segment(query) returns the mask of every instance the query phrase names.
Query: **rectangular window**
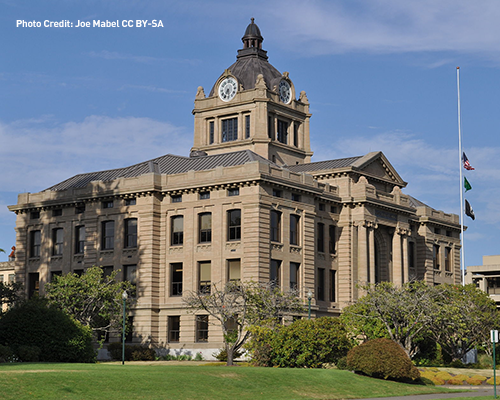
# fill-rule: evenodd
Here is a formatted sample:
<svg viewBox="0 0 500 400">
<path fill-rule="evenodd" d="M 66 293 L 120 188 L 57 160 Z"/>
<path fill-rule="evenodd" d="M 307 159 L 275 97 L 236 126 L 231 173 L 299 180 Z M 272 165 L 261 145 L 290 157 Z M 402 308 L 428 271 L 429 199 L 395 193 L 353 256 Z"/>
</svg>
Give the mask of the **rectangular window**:
<svg viewBox="0 0 500 400">
<path fill-rule="evenodd" d="M 55 217 L 62 216 L 62 209 L 54 209 L 52 212 L 52 216 Z"/>
<path fill-rule="evenodd" d="M 440 259 L 439 261 L 440 255 L 440 249 L 439 245 L 433 245 L 433 268 L 437 270 L 441 269 L 440 268 Z"/>
<path fill-rule="evenodd" d="M 332 254 L 336 254 L 336 228 L 334 225 L 330 225 L 329 228 L 329 253 Z"/>
<path fill-rule="evenodd" d="M 234 260 L 228 260 L 228 280 L 231 282 L 235 283 L 239 283 L 241 279 L 241 263 L 240 259 L 236 259 Z"/>
<path fill-rule="evenodd" d="M 75 227 L 75 254 L 83 254 L 85 250 L 85 245 L 86 235 L 85 226 L 79 226 Z"/>
<path fill-rule="evenodd" d="M 415 268 L 415 243 L 413 242 L 409 242 L 408 245 L 408 257 L 409 269 L 412 270 Z"/>
<path fill-rule="evenodd" d="M 4 276 L 2 275 L 0 275 L 0 283 L 3 283 L 4 281 Z"/>
<path fill-rule="evenodd" d="M 64 239 L 64 233 L 63 228 L 57 228 L 52 230 L 52 255 L 62 255 L 63 253 Z"/>
<path fill-rule="evenodd" d="M 439 228 L 434 228 L 434 233 L 439 235 L 440 233 L 441 235 L 441 229 Z"/>
<path fill-rule="evenodd" d="M 103 277 L 108 277 L 112 274 L 114 269 L 113 266 L 102 266 L 101 268 L 103 271 Z"/>
<path fill-rule="evenodd" d="M 250 138 L 250 115 L 246 115 L 245 118 L 245 137 L 246 139 Z"/>
<path fill-rule="evenodd" d="M 32 298 L 34 295 L 38 295 L 39 293 L 39 273 L 29 273 L 28 278 L 28 298 Z"/>
<path fill-rule="evenodd" d="M 270 230 L 270 240 L 274 242 L 280 242 L 281 240 L 281 213 L 277 211 L 273 210 L 272 210 L 270 214 L 271 223 Z"/>
<path fill-rule="evenodd" d="M 211 226 L 212 219 L 210 218 L 212 217 L 211 213 L 201 213 L 203 214 L 199 214 L 199 243 L 207 243 L 211 242 L 211 235 L 212 231 Z"/>
<path fill-rule="evenodd" d="M 123 267 L 124 269 L 124 281 L 127 281 L 134 285 L 136 284 L 137 280 L 137 265 L 127 265 Z"/>
<path fill-rule="evenodd" d="M 85 206 L 84 204 L 80 204 L 75 207 L 75 214 L 83 214 L 85 211 Z"/>
<path fill-rule="evenodd" d="M 105 209 L 109 209 L 114 207 L 114 204 L 112 200 L 108 201 L 103 201 L 102 204 L 102 208 Z"/>
<path fill-rule="evenodd" d="M 209 261 L 207 262 L 199 262 L 199 291 L 202 293 L 210 293 L 211 289 L 211 262 Z"/>
<path fill-rule="evenodd" d="M 206 316 L 197 316 L 196 319 L 196 341 L 199 342 L 208 342 L 208 315 L 204 315 Z"/>
<path fill-rule="evenodd" d="M 318 268 L 317 271 L 317 300 L 322 301 L 324 301 L 325 295 L 324 297 L 325 291 L 325 269 L 323 268 Z"/>
<path fill-rule="evenodd" d="M 133 248 L 137 247 L 137 219 L 135 218 L 125 219 L 125 248 Z"/>
<path fill-rule="evenodd" d="M 171 265 L 170 263 L 171 273 L 171 290 L 170 295 L 173 296 L 180 296 L 182 295 L 183 285 L 183 264 L 181 263 L 172 263 Z"/>
<path fill-rule="evenodd" d="M 82 269 L 75 269 L 73 272 L 74 274 L 78 276 L 82 276 L 84 272 L 84 270 Z"/>
<path fill-rule="evenodd" d="M 241 240 L 241 210 L 237 209 L 235 210 L 231 210 L 227 212 L 228 224 L 228 241 L 235 240 Z"/>
<path fill-rule="evenodd" d="M 330 283 L 330 288 L 329 292 L 330 302 L 336 302 L 336 271 L 334 270 L 330 270 L 330 280 L 329 285 Z"/>
<path fill-rule="evenodd" d="M 210 199 L 210 192 L 208 191 L 204 191 L 206 192 L 200 192 L 199 195 L 199 199 L 202 200 L 206 199 Z"/>
<path fill-rule="evenodd" d="M 171 202 L 174 203 L 178 203 L 182 202 L 182 195 L 171 195 Z"/>
<path fill-rule="evenodd" d="M 237 118 L 230 118 L 232 119 L 228 119 L 222 120 L 222 142 L 234 141 L 237 140 L 238 121 Z"/>
<path fill-rule="evenodd" d="M 168 341 L 171 342 L 179 342 L 180 338 L 180 316 L 169 316 L 168 319 Z"/>
<path fill-rule="evenodd" d="M 299 290 L 300 274 L 299 276 L 300 270 L 300 265 L 299 263 L 291 262 L 290 265 L 290 289 L 298 291 Z"/>
<path fill-rule="evenodd" d="M 284 121 L 278 119 L 277 124 L 277 140 L 282 143 L 287 144 L 288 136 L 288 123 Z"/>
<path fill-rule="evenodd" d="M 103 221 L 101 227 L 101 240 L 101 249 L 104 250 L 109 250 L 114 249 L 114 221 Z"/>
<path fill-rule="evenodd" d="M 8 283 L 14 283 L 15 281 L 15 274 L 9 274 L 8 277 Z"/>
<path fill-rule="evenodd" d="M 239 193 L 239 188 L 230 188 L 232 189 L 228 189 L 228 196 L 239 196 L 240 192 Z"/>
<path fill-rule="evenodd" d="M 129 198 L 125 200 L 125 205 L 128 206 L 136 205 L 136 198 Z"/>
<path fill-rule="evenodd" d="M 183 243 L 183 216 L 173 216 L 171 219 L 171 245 L 182 245 Z"/>
<path fill-rule="evenodd" d="M 319 211 L 325 211 L 325 204 L 321 203 L 319 205 Z"/>
<path fill-rule="evenodd" d="M 40 212 L 38 211 L 32 211 L 30 214 L 30 219 L 39 219 L 40 217 Z"/>
<path fill-rule="evenodd" d="M 272 116 L 268 116 L 268 137 L 271 139 L 273 139 L 274 123 L 273 117 Z"/>
<path fill-rule="evenodd" d="M 324 252 L 324 224 L 322 223 L 317 223 L 317 233 L 316 231 L 317 237 L 317 251 L 320 252 Z"/>
<path fill-rule="evenodd" d="M 40 257 L 41 243 L 41 232 L 40 230 L 30 231 L 30 257 Z"/>
<path fill-rule="evenodd" d="M 450 272 L 451 272 L 451 248 L 449 247 L 445 247 L 445 271 Z"/>
<path fill-rule="evenodd" d="M 275 197 L 279 197 L 279 198 L 283 197 L 283 195 L 282 191 L 277 189 L 273 189 L 273 196 Z"/>
<path fill-rule="evenodd" d="M 293 201 L 300 202 L 301 200 L 301 196 L 298 194 L 294 193 L 293 192 L 291 196 L 292 200 Z"/>
<path fill-rule="evenodd" d="M 270 271 L 270 282 L 276 287 L 281 288 L 281 261 L 279 260 L 271 260 Z"/>
<path fill-rule="evenodd" d="M 295 122 L 294 125 L 294 143 L 293 143 L 295 147 L 298 147 L 299 145 L 299 126 L 300 126 L 298 122 Z"/>
<path fill-rule="evenodd" d="M 291 216 L 290 214 L 290 244 L 295 245 L 299 245 L 299 232 L 300 220 L 300 216 L 292 214 Z"/>
<path fill-rule="evenodd" d="M 209 144 L 213 144 L 214 142 L 214 138 L 215 134 L 214 129 L 214 121 L 210 121 L 209 124 Z"/>
</svg>

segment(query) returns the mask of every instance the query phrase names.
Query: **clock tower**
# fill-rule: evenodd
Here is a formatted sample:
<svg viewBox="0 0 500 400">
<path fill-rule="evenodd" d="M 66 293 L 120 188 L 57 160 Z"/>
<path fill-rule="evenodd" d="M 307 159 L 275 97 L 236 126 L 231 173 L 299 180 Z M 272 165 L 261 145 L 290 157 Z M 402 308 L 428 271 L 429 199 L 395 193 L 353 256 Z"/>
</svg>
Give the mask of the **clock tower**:
<svg viewBox="0 0 500 400">
<path fill-rule="evenodd" d="M 210 155 L 243 150 L 250 150 L 280 165 L 292 165 L 309 163 L 312 155 L 310 148 L 309 125 L 309 103 L 304 90 L 297 96 L 294 85 L 287 72 L 281 73 L 268 62 L 267 52 L 262 49 L 263 38 L 258 27 L 252 18 L 242 39 L 244 48 L 238 50 L 237 61 L 224 71 L 214 84 L 207 97 L 201 85 L 197 91 L 193 113 L 195 117 L 193 152 L 204 152 Z"/>
</svg>

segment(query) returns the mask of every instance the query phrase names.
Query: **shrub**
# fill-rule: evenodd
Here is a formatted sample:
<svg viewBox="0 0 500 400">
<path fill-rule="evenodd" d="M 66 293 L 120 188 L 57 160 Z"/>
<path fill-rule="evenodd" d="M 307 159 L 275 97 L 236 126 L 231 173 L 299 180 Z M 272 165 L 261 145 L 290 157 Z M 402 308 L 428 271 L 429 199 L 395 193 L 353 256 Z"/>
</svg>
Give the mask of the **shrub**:
<svg viewBox="0 0 500 400">
<path fill-rule="evenodd" d="M 9 310 L 0 320 L 0 342 L 8 345 L 16 355 L 20 352 L 34 356 L 34 350 L 26 351 L 26 349 L 20 350 L 22 346 L 36 347 L 40 348 L 39 361 L 48 362 L 95 362 L 95 353 L 92 346 L 92 333 L 90 328 L 84 326 L 59 309 L 52 305 L 48 305 L 45 300 L 38 298 L 33 298 Z"/>
<path fill-rule="evenodd" d="M 31 346 L 23 345 L 18 348 L 17 354 L 20 360 L 24 362 L 35 362 L 39 361 L 39 358 L 41 353 L 41 349 L 37 346 Z"/>
<path fill-rule="evenodd" d="M 462 375 L 458 376 L 456 376 L 449 379 L 447 382 L 450 385 L 463 385 L 464 381 L 464 380 Z"/>
<path fill-rule="evenodd" d="M 257 326 L 252 326 L 249 330 L 251 334 L 251 338 L 244 346 L 246 350 L 248 350 L 252 357 L 251 362 L 254 366 L 269 367 L 273 366 L 272 361 L 272 350 L 270 342 L 274 332 L 273 330 L 267 327 Z"/>
<path fill-rule="evenodd" d="M 467 379 L 466 382 L 471 385 L 481 385 L 486 379 L 487 378 L 483 377 L 485 379 L 481 379 L 481 377 L 475 376 L 474 376 Z"/>
<path fill-rule="evenodd" d="M 227 353 L 226 349 L 220 349 L 218 353 L 213 353 L 212 356 L 214 356 L 217 360 L 226 362 L 227 360 Z M 235 360 L 239 358 L 243 353 L 244 352 L 236 351 L 233 354 L 233 360 Z"/>
<path fill-rule="evenodd" d="M 347 362 L 347 357 L 342 357 L 340 358 L 339 358 L 336 364 L 337 369 L 342 370 L 348 370 L 349 368 Z"/>
<path fill-rule="evenodd" d="M 156 357 L 156 353 L 153 349 L 141 346 L 134 346 L 137 348 L 132 351 L 131 357 L 132 361 L 155 361 Z"/>
<path fill-rule="evenodd" d="M 10 362 L 13 360 L 14 354 L 10 347 L 2 345 L 0 345 L 0 363 Z"/>
<path fill-rule="evenodd" d="M 152 349 L 146 346 L 138 345 L 133 345 L 125 344 L 125 361 L 152 361 L 156 360 L 156 352 Z M 122 360 L 122 352 L 123 350 L 121 342 L 114 342 L 108 344 L 107 349 L 110 355 L 113 360 Z"/>
<path fill-rule="evenodd" d="M 390 339 L 383 338 L 371 340 L 358 346 L 349 351 L 347 361 L 349 368 L 355 371 L 373 377 L 401 381 L 414 381 L 420 378 L 420 374 L 417 368 L 413 364 L 403 349 L 396 343 Z"/>
<path fill-rule="evenodd" d="M 445 381 L 451 379 L 452 375 L 449 373 L 445 371 L 441 371 L 436 374 L 436 377 Z"/>
<path fill-rule="evenodd" d="M 194 361 L 200 361 L 204 360 L 203 356 L 201 352 L 196 353 L 196 357 L 195 355 Z"/>
</svg>

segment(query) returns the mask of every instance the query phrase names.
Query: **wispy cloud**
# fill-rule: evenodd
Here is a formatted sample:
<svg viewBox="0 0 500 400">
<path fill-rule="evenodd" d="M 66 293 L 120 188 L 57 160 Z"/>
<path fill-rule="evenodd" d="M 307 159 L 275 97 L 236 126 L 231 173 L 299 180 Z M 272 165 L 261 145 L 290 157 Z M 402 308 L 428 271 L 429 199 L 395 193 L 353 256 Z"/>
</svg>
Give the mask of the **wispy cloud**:
<svg viewBox="0 0 500 400">
<path fill-rule="evenodd" d="M 92 51 L 88 53 L 89 56 L 95 58 L 101 58 L 107 60 L 124 60 L 138 63 L 147 64 L 154 64 L 167 65 L 172 63 L 183 64 L 196 65 L 200 63 L 200 61 L 195 59 L 167 58 L 156 57 L 137 55 L 129 54 L 125 53 L 121 53 L 114 51 L 100 50 L 102 51 Z"/>
</svg>

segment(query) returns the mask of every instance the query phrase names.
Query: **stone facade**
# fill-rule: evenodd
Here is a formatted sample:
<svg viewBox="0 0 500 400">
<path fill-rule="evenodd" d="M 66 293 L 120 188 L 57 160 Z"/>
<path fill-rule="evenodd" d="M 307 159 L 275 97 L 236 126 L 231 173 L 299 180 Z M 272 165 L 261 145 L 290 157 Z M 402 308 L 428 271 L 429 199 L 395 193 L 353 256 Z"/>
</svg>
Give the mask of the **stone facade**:
<svg viewBox="0 0 500 400">
<path fill-rule="evenodd" d="M 137 286 L 137 303 L 131 312 L 134 327 L 133 341 L 150 344 L 159 349 L 187 352 L 202 351 L 207 358 L 223 345 L 219 327 L 198 320 L 183 307 L 182 294 L 212 284 L 223 284 L 231 279 L 261 281 L 276 280 L 283 290 L 297 286 L 306 304 L 308 290 L 313 291 L 312 312 L 314 316 L 338 316 L 343 308 L 362 296 L 361 284 L 390 281 L 398 285 L 417 278 L 431 284 L 460 283 L 460 228 L 458 216 L 435 210 L 401 191 L 406 185 L 381 151 L 357 157 L 310 163 L 309 102 L 304 91 L 296 100 L 295 89 L 287 73 L 281 74 L 268 66 L 259 31 L 252 21 L 243 39 L 246 47 L 240 51 L 237 63 L 223 73 L 208 96 L 200 86 L 196 95 L 194 141 L 191 157 L 165 156 L 122 169 L 78 175 L 39 193 L 19 195 L 18 203 L 8 208 L 17 214 L 16 279 L 24 284 L 28 295 L 44 290 L 44 286 L 55 274 L 78 273 L 93 265 L 120 271 L 118 278 L 134 281 Z M 240 83 L 233 97 L 224 102 L 218 94 L 218 87 L 228 76 Z M 288 82 L 292 99 L 287 100 L 287 86 L 280 81 Z M 255 75 L 254 85 L 243 83 Z"/>
<path fill-rule="evenodd" d="M 467 284 L 473 283 L 490 296 L 496 303 L 498 308 L 500 308 L 500 255 L 493 255 L 491 256 L 483 256 L 483 265 L 477 266 L 470 266 L 466 267 L 465 282 Z"/>
</svg>

